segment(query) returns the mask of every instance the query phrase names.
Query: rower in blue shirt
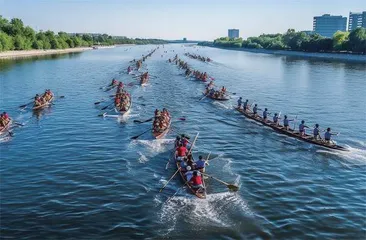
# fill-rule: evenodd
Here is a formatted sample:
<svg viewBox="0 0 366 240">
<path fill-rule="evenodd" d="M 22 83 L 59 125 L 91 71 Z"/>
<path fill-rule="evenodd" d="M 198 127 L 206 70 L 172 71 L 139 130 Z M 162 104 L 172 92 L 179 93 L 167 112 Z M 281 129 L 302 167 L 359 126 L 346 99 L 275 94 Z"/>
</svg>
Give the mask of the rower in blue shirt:
<svg viewBox="0 0 366 240">
<path fill-rule="evenodd" d="M 257 116 L 257 111 L 259 110 L 257 104 L 255 104 L 255 106 L 253 108 L 253 114 L 256 118 Z"/>
<path fill-rule="evenodd" d="M 242 97 L 240 97 L 237 102 L 238 104 L 238 109 L 240 109 L 242 104 Z"/>
<path fill-rule="evenodd" d="M 318 139 L 322 140 L 321 139 L 320 133 L 319 124 L 315 124 L 315 127 L 313 131 L 313 136 L 315 140 L 320 140 Z"/>
<path fill-rule="evenodd" d="M 327 130 L 324 135 L 324 140 L 329 144 L 330 144 L 332 140 L 331 141 L 331 136 L 334 135 L 338 135 L 338 133 L 331 133 L 331 128 L 327 128 Z"/>
<path fill-rule="evenodd" d="M 200 170 L 202 172 L 204 172 L 205 168 L 206 162 L 201 155 L 200 157 L 199 155 L 199 160 L 195 162 L 195 169 Z"/>
<path fill-rule="evenodd" d="M 287 118 L 287 114 L 286 116 L 285 114 L 283 123 L 286 130 L 289 130 L 289 122 L 292 121 L 293 121 L 293 119 L 291 120 Z"/>
<path fill-rule="evenodd" d="M 263 119 L 266 123 L 267 119 L 267 118 L 270 113 L 268 113 L 268 109 L 266 107 L 265 110 L 263 112 Z"/>
<path fill-rule="evenodd" d="M 248 102 L 249 102 L 247 98 L 243 105 L 243 110 L 246 112 L 248 108 Z"/>
<path fill-rule="evenodd" d="M 301 137 L 305 136 L 305 128 L 309 128 L 309 127 L 305 125 L 305 121 L 303 120 L 302 120 L 300 125 L 299 126 L 299 132 L 300 136 L 303 136 Z"/>
<path fill-rule="evenodd" d="M 275 113 L 273 117 L 273 123 L 276 125 L 278 125 L 278 122 L 279 118 L 277 113 Z"/>
</svg>

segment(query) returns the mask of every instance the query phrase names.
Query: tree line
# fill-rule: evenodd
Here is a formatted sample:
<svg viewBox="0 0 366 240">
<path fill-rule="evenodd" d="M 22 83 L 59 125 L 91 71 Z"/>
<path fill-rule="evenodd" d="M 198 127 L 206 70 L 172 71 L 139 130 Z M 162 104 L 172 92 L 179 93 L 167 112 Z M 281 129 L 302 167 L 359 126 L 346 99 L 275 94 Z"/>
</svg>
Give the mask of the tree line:
<svg viewBox="0 0 366 240">
<path fill-rule="evenodd" d="M 245 48 L 260 49 L 283 50 L 289 50 L 311 52 L 340 52 L 344 51 L 363 54 L 366 54 L 366 28 L 357 28 L 349 32 L 336 31 L 332 38 L 326 38 L 316 33 L 314 34 L 308 34 L 304 32 L 297 32 L 293 29 L 289 29 L 285 34 L 263 34 L 257 37 L 250 37 L 245 40 L 239 38 L 231 39 L 227 37 L 223 37 L 216 39 L 213 43 L 205 42 L 200 45 L 212 45 L 220 47 Z"/>
<path fill-rule="evenodd" d="M 115 37 L 104 34 L 97 35 L 85 34 L 68 34 L 65 32 L 59 32 L 56 34 L 52 31 L 41 31 L 37 32 L 30 27 L 24 25 L 21 19 L 15 18 L 11 19 L 10 21 L 4 18 L 0 14 L 0 51 L 20 50 L 41 49 L 60 49 L 80 47 L 90 47 L 94 45 L 103 45 L 126 44 L 163 44 L 167 42 L 159 39 L 138 39 L 140 38 L 133 39 L 125 37 Z"/>
</svg>

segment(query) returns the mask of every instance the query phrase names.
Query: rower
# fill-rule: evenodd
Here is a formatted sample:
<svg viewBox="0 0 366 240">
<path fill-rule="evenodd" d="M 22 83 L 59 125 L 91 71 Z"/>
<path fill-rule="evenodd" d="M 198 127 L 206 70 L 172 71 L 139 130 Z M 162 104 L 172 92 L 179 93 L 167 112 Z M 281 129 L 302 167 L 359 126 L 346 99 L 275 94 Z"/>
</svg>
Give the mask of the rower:
<svg viewBox="0 0 366 240">
<path fill-rule="evenodd" d="M 309 128 L 309 127 L 305 125 L 305 121 L 303 120 L 302 120 L 299 126 L 299 133 L 301 137 L 305 136 L 305 128 Z"/>
<path fill-rule="evenodd" d="M 320 140 L 318 139 L 322 140 L 321 139 L 320 133 L 319 124 L 315 124 L 315 127 L 313 131 L 313 136 L 315 140 Z"/>
<path fill-rule="evenodd" d="M 199 160 L 196 162 L 195 163 L 195 169 L 196 169 L 202 172 L 205 172 L 206 161 L 202 159 L 204 158 L 201 156 L 199 156 Z"/>
<path fill-rule="evenodd" d="M 185 157 L 187 152 L 187 148 L 181 143 L 180 143 L 178 148 L 176 149 L 176 153 L 175 153 L 177 161 L 182 161 L 184 157 Z"/>
<path fill-rule="evenodd" d="M 3 116 L 3 114 L 0 114 L 0 127 L 5 127 L 6 126 Z"/>
<path fill-rule="evenodd" d="M 238 107 L 239 110 L 241 108 L 242 102 L 242 97 L 240 97 L 237 102 L 238 104 L 237 108 Z"/>
<path fill-rule="evenodd" d="M 278 122 L 279 118 L 277 113 L 275 113 L 273 117 L 273 123 L 276 125 L 278 125 Z"/>
<path fill-rule="evenodd" d="M 187 172 L 184 174 L 186 178 L 187 182 L 188 182 L 192 179 L 193 175 L 193 172 L 191 167 L 189 166 L 186 167 Z"/>
<path fill-rule="evenodd" d="M 289 130 L 289 122 L 294 120 L 290 120 L 286 117 L 288 116 L 286 114 L 284 117 L 284 122 L 283 123 L 286 130 Z"/>
<path fill-rule="evenodd" d="M 331 141 L 331 136 L 333 135 L 337 135 L 337 133 L 331 133 L 331 128 L 327 128 L 327 130 L 324 135 L 324 139 L 326 143 L 330 144 L 332 140 Z"/>
<path fill-rule="evenodd" d="M 221 90 L 221 91 L 224 95 L 226 92 L 226 88 L 223 86 Z"/>
<path fill-rule="evenodd" d="M 258 107 L 256 103 L 255 106 L 253 108 L 253 114 L 255 118 L 257 115 L 257 113 Z"/>
<path fill-rule="evenodd" d="M 203 188 L 202 179 L 201 175 L 197 172 L 199 171 L 194 171 L 193 173 L 193 177 L 192 177 L 190 182 L 192 187 L 192 188 L 196 189 Z"/>
<path fill-rule="evenodd" d="M 43 104 L 42 103 L 41 99 L 37 93 L 34 99 L 34 104 L 35 106 L 39 106 Z"/>
<path fill-rule="evenodd" d="M 269 116 L 268 110 L 266 107 L 265 110 L 263 112 L 263 119 L 266 123 L 267 119 L 268 114 Z"/>
<path fill-rule="evenodd" d="M 192 168 L 193 168 L 195 164 L 191 153 L 190 152 L 188 156 L 187 154 L 187 165 L 191 167 Z"/>
<path fill-rule="evenodd" d="M 243 105 L 243 110 L 246 112 L 248 108 L 248 102 L 249 102 L 247 98 Z"/>
<path fill-rule="evenodd" d="M 181 140 L 180 136 L 177 136 L 175 140 L 175 148 L 178 148 L 181 142 Z"/>
</svg>

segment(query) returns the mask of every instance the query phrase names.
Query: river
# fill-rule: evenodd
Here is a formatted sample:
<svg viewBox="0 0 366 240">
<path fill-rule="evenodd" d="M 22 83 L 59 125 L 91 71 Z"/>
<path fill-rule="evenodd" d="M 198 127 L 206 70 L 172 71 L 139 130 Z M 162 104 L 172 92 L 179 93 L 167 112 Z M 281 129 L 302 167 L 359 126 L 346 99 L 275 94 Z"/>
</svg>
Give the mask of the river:
<svg viewBox="0 0 366 240">
<path fill-rule="evenodd" d="M 16 121 L 25 125 L 13 129 L 14 137 L 1 137 L 0 148 L 1 159 L 0 176 L 0 214 L 2 238 L 53 239 L 67 238 L 86 239 L 365 239 L 366 235 L 366 126 L 366 65 L 362 64 L 297 58 L 174 44 L 161 47 L 144 64 L 143 68 L 153 76 L 146 87 L 134 86 L 128 88 L 133 97 L 133 107 L 128 119 L 99 118 L 100 108 L 110 103 L 93 104 L 109 96 L 99 88 L 116 78 L 126 83 L 136 82 L 132 76 L 125 73 L 130 60 L 139 58 L 156 46 L 130 46 L 88 51 L 83 53 L 23 60 L 0 61 L 0 111 L 6 110 Z M 300 121 L 304 119 L 309 126 L 319 123 L 322 128 L 330 127 L 341 134 L 333 138 L 338 144 L 347 147 L 347 152 L 331 151 L 275 133 L 271 130 L 247 119 L 233 110 L 239 96 L 257 102 L 260 108 L 267 107 L 270 112 L 280 112 Z M 165 166 L 171 154 L 172 144 L 177 132 L 189 134 L 192 138 L 199 132 L 193 156 L 212 154 L 206 172 L 226 182 L 238 184 L 240 188 L 236 193 L 228 192 L 226 187 L 213 179 L 207 179 L 207 199 L 197 199 L 185 189 L 179 176 L 175 177 L 160 194 L 159 190 L 175 171 L 172 163 L 166 171 Z M 219 86 L 225 85 L 229 91 L 236 93 L 229 102 L 219 102 L 206 98 L 200 101 L 204 85 L 200 82 L 186 79 L 176 65 L 166 62 L 177 53 L 195 69 L 208 72 Z M 145 120 L 153 116 L 154 109 L 167 107 L 173 117 L 172 130 L 163 140 L 153 140 L 148 132 L 135 140 L 129 139 L 149 129 L 152 123 L 136 124 L 133 120 Z M 46 89 L 51 88 L 56 95 L 66 97 L 57 99 L 52 107 L 37 115 L 29 111 L 19 111 L 18 106 L 29 102 L 32 97 Z M 196 53 L 214 59 L 211 64 L 184 57 L 184 52 Z"/>
</svg>

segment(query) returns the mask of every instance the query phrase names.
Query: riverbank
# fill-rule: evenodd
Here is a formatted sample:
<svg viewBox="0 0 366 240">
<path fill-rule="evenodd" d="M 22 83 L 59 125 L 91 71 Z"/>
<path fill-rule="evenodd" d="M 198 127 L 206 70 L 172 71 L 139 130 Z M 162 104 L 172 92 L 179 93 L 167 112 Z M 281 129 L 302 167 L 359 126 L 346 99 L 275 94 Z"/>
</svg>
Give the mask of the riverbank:
<svg viewBox="0 0 366 240">
<path fill-rule="evenodd" d="M 21 58 L 39 56 L 43 55 L 62 54 L 78 52 L 82 52 L 84 51 L 94 49 L 91 47 L 82 47 L 80 48 L 75 48 L 59 49 L 39 50 L 28 50 L 16 51 L 12 51 L 0 52 L 0 59 L 10 59 Z"/>
<path fill-rule="evenodd" d="M 289 56 L 306 58 L 323 59 L 329 60 L 346 61 L 364 63 L 366 64 L 366 55 L 361 55 L 342 53 L 317 53 L 303 52 L 295 51 L 275 50 L 259 49 L 237 48 L 228 48 L 224 47 L 208 46 L 210 47 L 222 49 L 226 50 L 230 50 L 243 51 L 255 53 L 268 54 L 284 56 Z"/>
</svg>

